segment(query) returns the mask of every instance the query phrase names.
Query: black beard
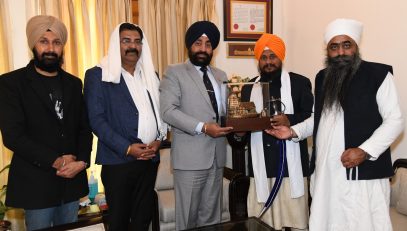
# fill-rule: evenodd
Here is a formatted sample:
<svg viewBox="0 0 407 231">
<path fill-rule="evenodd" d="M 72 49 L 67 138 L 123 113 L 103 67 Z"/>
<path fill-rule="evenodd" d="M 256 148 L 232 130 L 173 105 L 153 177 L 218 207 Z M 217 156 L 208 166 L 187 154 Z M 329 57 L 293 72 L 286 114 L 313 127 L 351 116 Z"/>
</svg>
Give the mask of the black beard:
<svg viewBox="0 0 407 231">
<path fill-rule="evenodd" d="M 38 68 L 46 72 L 52 73 L 58 71 L 58 69 L 62 66 L 63 62 L 63 52 L 59 58 L 56 53 L 52 52 L 45 52 L 40 56 L 37 51 L 33 48 L 34 60 L 34 65 Z M 52 56 L 55 58 L 49 58 L 45 56 Z"/>
<path fill-rule="evenodd" d="M 188 55 L 191 62 L 193 64 L 196 66 L 208 66 L 210 64 L 213 54 L 209 54 L 205 52 L 198 52 L 194 53 L 190 50 L 192 49 L 188 49 Z M 199 56 L 200 54 L 204 54 L 206 57 L 204 59 L 198 58 L 198 54 Z"/>
<path fill-rule="evenodd" d="M 357 51 L 353 56 L 345 56 L 345 55 L 333 57 L 334 58 L 327 57 L 325 62 L 326 66 L 325 75 L 323 85 L 323 108 L 326 109 L 342 106 L 343 107 L 348 88 L 350 83 L 359 67 L 362 60 L 361 59 L 360 55 Z"/>
<path fill-rule="evenodd" d="M 264 66 L 263 69 L 260 69 L 260 66 L 259 69 L 260 75 L 263 80 L 268 82 L 272 81 L 277 78 L 280 78 L 281 76 L 282 69 L 281 67 L 276 69 L 276 70 L 272 72 L 268 72 L 264 71 L 264 68 L 267 66 Z M 267 64 L 270 65 L 272 64 Z"/>
</svg>

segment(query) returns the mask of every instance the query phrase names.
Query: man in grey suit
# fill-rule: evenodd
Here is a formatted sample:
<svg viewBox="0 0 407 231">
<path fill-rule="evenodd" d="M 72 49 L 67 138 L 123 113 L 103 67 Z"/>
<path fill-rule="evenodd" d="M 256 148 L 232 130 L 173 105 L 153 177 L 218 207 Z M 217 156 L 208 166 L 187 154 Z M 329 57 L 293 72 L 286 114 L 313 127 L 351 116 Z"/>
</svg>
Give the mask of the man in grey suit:
<svg viewBox="0 0 407 231">
<path fill-rule="evenodd" d="M 220 90 L 222 82 L 227 81 L 226 73 L 209 65 L 215 48 L 219 42 L 220 34 L 218 28 L 212 23 L 208 21 L 198 21 L 191 25 L 186 33 L 185 40 L 188 51 L 189 60 L 184 63 L 168 66 L 160 86 L 160 107 L 163 120 L 172 126 L 173 141 L 171 151 L 172 164 L 174 170 L 176 225 L 176 229 L 181 230 L 221 222 L 221 202 L 223 169 L 226 157 L 226 140 L 224 136 L 230 132 L 232 127 L 219 127 L 220 117 L 223 112 Z"/>
</svg>

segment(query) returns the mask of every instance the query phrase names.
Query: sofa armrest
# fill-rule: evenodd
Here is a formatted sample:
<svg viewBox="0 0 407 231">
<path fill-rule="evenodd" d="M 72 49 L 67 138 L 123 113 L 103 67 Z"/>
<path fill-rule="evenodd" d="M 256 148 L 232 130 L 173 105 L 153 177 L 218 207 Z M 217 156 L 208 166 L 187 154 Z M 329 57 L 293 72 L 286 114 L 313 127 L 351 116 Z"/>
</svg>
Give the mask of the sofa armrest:
<svg viewBox="0 0 407 231">
<path fill-rule="evenodd" d="M 247 200 L 249 185 L 250 183 L 249 178 L 241 173 L 236 172 L 229 168 L 224 167 L 224 177 L 230 181 L 229 190 L 229 205 L 230 219 L 233 221 L 240 220 L 248 217 L 247 208 Z"/>
<path fill-rule="evenodd" d="M 407 159 L 398 159 L 394 162 L 393 167 L 394 171 L 395 170 L 400 167 L 407 168 Z"/>
</svg>

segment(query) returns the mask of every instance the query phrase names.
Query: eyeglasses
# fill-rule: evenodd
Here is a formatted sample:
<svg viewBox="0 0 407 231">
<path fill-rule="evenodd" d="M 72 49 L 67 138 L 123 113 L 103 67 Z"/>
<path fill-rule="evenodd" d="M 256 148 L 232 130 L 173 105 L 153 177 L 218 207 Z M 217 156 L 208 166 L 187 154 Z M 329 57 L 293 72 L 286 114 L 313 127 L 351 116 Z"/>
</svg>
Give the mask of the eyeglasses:
<svg viewBox="0 0 407 231">
<path fill-rule="evenodd" d="M 131 39 L 127 38 L 122 38 L 120 42 L 125 45 L 129 45 L 133 43 L 140 46 L 141 45 L 143 44 L 141 39 L 135 39 L 132 41 Z"/>
</svg>

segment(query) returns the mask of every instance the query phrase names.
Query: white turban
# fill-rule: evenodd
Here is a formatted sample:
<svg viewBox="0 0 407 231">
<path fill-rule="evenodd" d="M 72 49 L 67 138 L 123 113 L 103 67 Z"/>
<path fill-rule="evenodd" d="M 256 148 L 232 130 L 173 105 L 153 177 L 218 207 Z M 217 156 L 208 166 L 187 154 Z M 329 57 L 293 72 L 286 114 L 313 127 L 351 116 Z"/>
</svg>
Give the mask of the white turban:
<svg viewBox="0 0 407 231">
<path fill-rule="evenodd" d="M 324 38 L 325 39 L 325 43 L 328 44 L 333 37 L 340 35 L 346 35 L 353 39 L 356 43 L 358 45 L 359 45 L 363 29 L 363 25 L 361 22 L 351 19 L 337 19 L 333 21 L 327 26 Z"/>
</svg>

